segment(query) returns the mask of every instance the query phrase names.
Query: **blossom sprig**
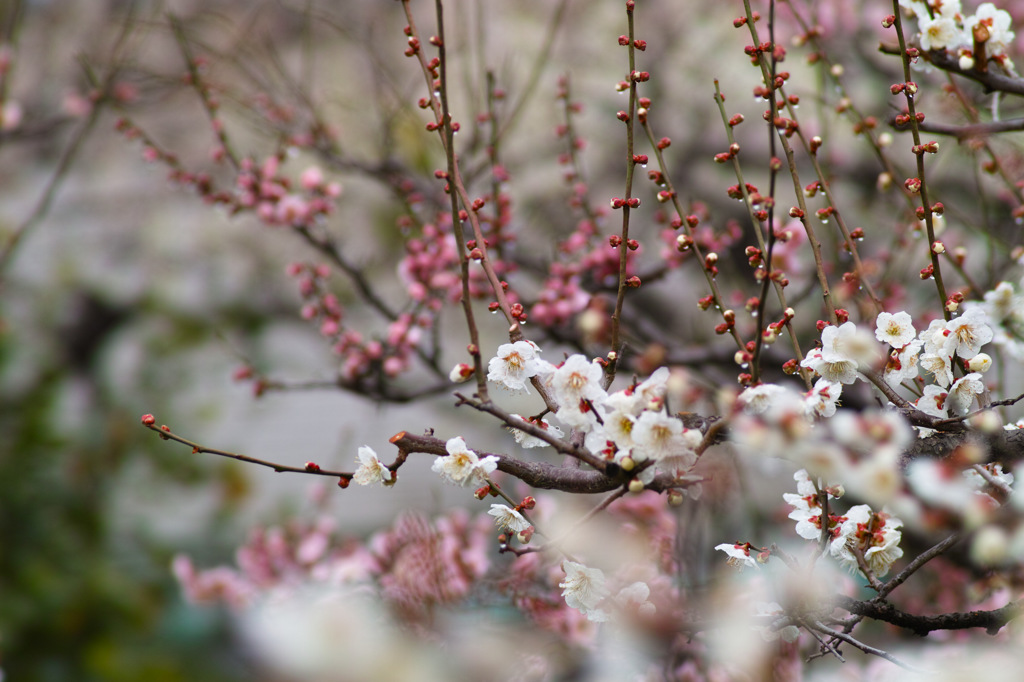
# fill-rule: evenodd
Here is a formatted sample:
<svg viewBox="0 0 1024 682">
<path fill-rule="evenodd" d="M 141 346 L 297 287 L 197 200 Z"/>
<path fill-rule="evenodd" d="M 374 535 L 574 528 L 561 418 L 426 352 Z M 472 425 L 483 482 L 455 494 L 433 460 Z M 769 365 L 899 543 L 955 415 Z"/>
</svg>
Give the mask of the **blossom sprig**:
<svg viewBox="0 0 1024 682">
<path fill-rule="evenodd" d="M 847 512 L 836 536 L 829 546 L 830 554 L 852 572 L 863 570 L 858 553 L 875 577 L 884 577 L 889 571 L 893 563 L 903 556 L 903 550 L 899 547 L 902 537 L 901 531 L 902 521 L 885 512 L 875 512 L 867 505 L 857 505 Z"/>
<path fill-rule="evenodd" d="M 724 552 L 727 556 L 728 565 L 738 569 L 746 567 L 757 569 L 769 560 L 771 554 L 770 550 L 756 547 L 749 542 L 737 542 L 735 543 L 723 543 L 716 546 L 715 550 Z"/>
<path fill-rule="evenodd" d="M 986 72 L 989 61 L 994 61 L 1005 73 L 1014 74 L 1015 69 L 1007 51 L 1014 39 L 1011 14 L 989 2 L 979 4 L 974 15 L 964 15 L 959 0 L 954 2 L 931 0 L 900 0 L 899 5 L 918 21 L 918 42 L 925 52 L 942 51 L 956 57 L 960 70 Z"/>
<path fill-rule="evenodd" d="M 211 454 L 269 468 L 281 473 L 296 473 L 321 476 L 334 477 L 339 479 L 339 487 L 346 488 L 354 476 L 354 473 L 324 469 L 314 462 L 307 462 L 302 466 L 287 465 L 242 454 L 205 446 L 187 439 L 175 433 L 166 425 L 157 426 L 155 417 L 151 414 L 146 414 L 141 417 L 142 425 L 155 432 L 164 440 L 171 440 L 191 447 L 194 454 L 204 453 Z M 404 462 L 404 457 L 399 457 L 392 466 L 394 470 Z"/>
<path fill-rule="evenodd" d="M 470 485 L 487 482 L 487 477 L 496 470 L 498 463 L 498 457 L 490 455 L 480 459 L 473 450 L 468 449 L 463 437 L 455 437 L 448 440 L 445 446 L 448 454 L 435 460 L 432 465 L 432 470 L 446 480 L 464 487 Z"/>
</svg>

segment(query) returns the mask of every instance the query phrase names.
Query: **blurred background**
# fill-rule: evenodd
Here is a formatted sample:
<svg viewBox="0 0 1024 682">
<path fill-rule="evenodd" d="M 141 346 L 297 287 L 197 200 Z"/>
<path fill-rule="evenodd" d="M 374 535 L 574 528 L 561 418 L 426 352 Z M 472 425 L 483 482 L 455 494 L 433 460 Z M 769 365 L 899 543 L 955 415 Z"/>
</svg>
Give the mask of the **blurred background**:
<svg viewBox="0 0 1024 682">
<path fill-rule="evenodd" d="M 130 120 L 190 169 L 208 167 L 218 142 L 194 89 L 188 87 L 178 26 L 195 54 L 207 57 L 238 152 L 262 160 L 287 145 L 268 112 L 274 103 L 291 102 L 301 117 L 315 110 L 340 141 L 336 167 L 324 169 L 345 188 L 329 224 L 350 261 L 362 264 L 385 296 L 402 297 L 394 274 L 402 243 L 395 219 L 403 211 L 385 177 L 366 170 L 388 160 L 427 178 L 443 161 L 415 103 L 424 85 L 415 63 L 405 59 L 402 8 L 395 2 L 0 0 L 0 421 L 0 668 L 9 681 L 273 680 L 241 643 L 226 611 L 187 605 L 170 569 L 173 556 L 185 552 L 201 567 L 230 562 L 251 527 L 319 510 L 324 492 L 308 479 L 191 453 L 139 427 L 144 412 L 196 442 L 297 466 L 310 459 L 326 468 L 351 469 L 357 447 L 368 444 L 389 459 L 388 438 L 399 430 L 464 436 L 484 449 L 507 450 L 512 438 L 456 412 L 444 392 L 413 404 L 384 404 L 329 387 L 339 363 L 315 327 L 300 318 L 301 295 L 285 267 L 321 258 L 293 234 L 205 205 L 195 192 L 168 180 L 168 166 L 143 160 L 143 146 L 117 131 L 119 120 Z M 563 116 L 555 95 L 559 76 L 571 74 L 574 98 L 586 103 L 576 123 L 593 143 L 585 151 L 591 194 L 602 205 L 622 189 L 621 127 L 613 113 L 624 105 L 613 85 L 624 76 L 625 56 L 614 48 L 625 21 L 618 3 L 466 0 L 448 4 L 456 102 L 468 127 L 482 106 L 486 70 L 522 109 L 516 120 L 517 143 L 503 147 L 521 244 L 546 256 L 572 228 L 555 129 Z M 657 128 L 673 138 L 675 183 L 692 199 L 710 197 L 723 222 L 744 212 L 723 190 L 736 181 L 709 160 L 726 146 L 712 95 L 714 77 L 735 89 L 735 101 L 750 102 L 751 73 L 730 24 L 739 7 L 665 2 L 641 18 Z M 425 462 L 404 467 L 398 489 L 351 489 L 337 495 L 329 511 L 348 534 L 362 537 L 409 509 L 434 513 L 466 500 L 434 479 Z M 861 26 L 851 2 L 821 10 L 837 54 L 851 55 L 850 74 L 883 86 L 857 93 L 868 109 L 889 97 L 872 28 Z M 831 160 L 841 167 L 865 225 L 891 219 L 892 203 L 875 202 L 876 172 L 865 149 L 844 151 L 851 133 L 836 129 Z M 698 349 L 715 335 L 694 325 L 695 306 L 677 296 L 700 285 L 685 277 L 640 305 L 678 311 L 664 330 Z M 731 350 L 702 356 L 701 386 L 732 381 Z M 442 336 L 445 368 L 463 360 L 460 319 L 452 313 Z M 266 390 L 257 399 L 254 382 L 235 380 L 239 367 L 284 384 L 317 382 L 316 390 Z M 414 3 L 426 36 L 433 31 L 432 3 Z M 489 348 L 500 343 L 505 329 L 495 321 L 483 330 Z M 301 153 L 288 161 L 293 177 L 317 161 Z M 340 276 L 330 284 L 346 302 L 357 296 Z M 988 238 L 1004 253 L 1011 239 L 994 227 Z M 658 252 L 657 226 L 644 225 L 652 256 Z M 381 334 L 381 322 L 366 320 L 366 335 Z M 940 168 L 956 191 L 957 168 Z"/>
</svg>

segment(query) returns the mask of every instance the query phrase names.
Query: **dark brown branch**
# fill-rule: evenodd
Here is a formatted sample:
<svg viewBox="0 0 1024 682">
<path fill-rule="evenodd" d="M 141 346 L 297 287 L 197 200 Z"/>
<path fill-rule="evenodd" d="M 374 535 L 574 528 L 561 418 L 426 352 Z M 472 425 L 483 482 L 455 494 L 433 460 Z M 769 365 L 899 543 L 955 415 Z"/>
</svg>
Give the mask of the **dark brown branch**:
<svg viewBox="0 0 1024 682">
<path fill-rule="evenodd" d="M 174 441 L 191 447 L 194 454 L 207 453 L 273 469 L 276 473 L 297 473 L 332 477 L 348 480 L 354 475 L 350 472 L 332 471 L 320 469 L 317 465 L 310 463 L 302 467 L 290 466 L 237 453 L 203 446 L 171 432 L 166 426 L 157 426 L 144 421 L 143 426 L 159 434 L 162 439 Z M 398 468 L 405 458 L 401 451 L 395 463 L 389 467 L 393 470 Z"/>
<path fill-rule="evenodd" d="M 586 469 L 563 467 L 546 463 L 526 462 L 501 453 L 479 453 L 479 457 L 494 456 L 499 460 L 498 469 L 535 488 L 550 489 L 579 494 L 588 494 L 609 492 L 628 484 L 632 476 L 611 463 L 607 473 Z M 418 452 L 443 456 L 448 455 L 444 440 L 426 435 L 414 435 L 403 431 L 394 435 L 389 441 L 402 452 L 409 453 Z M 645 488 L 659 492 L 681 486 L 671 475 L 660 474 Z"/>
<path fill-rule="evenodd" d="M 891 604 L 883 602 L 861 601 L 842 595 L 833 598 L 833 605 L 858 615 L 889 623 L 909 630 L 922 637 L 933 631 L 984 628 L 988 634 L 994 635 L 1004 626 L 1019 615 L 1021 608 L 1021 600 L 1013 601 L 998 609 L 987 611 L 976 611 L 944 614 L 933 616 L 913 615 L 900 610 Z"/>
<path fill-rule="evenodd" d="M 954 125 L 929 121 L 923 121 L 919 123 L 920 130 L 931 133 L 956 137 L 960 141 L 974 137 L 984 137 L 994 134 L 1024 130 L 1024 117 L 998 121 L 993 121 L 985 123 L 976 123 L 965 125 Z M 895 129 L 901 131 L 909 131 L 909 125 L 895 125 L 894 116 L 890 118 L 890 125 Z"/>
<path fill-rule="evenodd" d="M 987 69 L 983 71 L 974 68 L 966 70 L 960 68 L 958 57 L 943 50 L 938 50 L 927 52 L 922 50 L 921 54 L 924 59 L 941 70 L 949 72 L 977 82 L 985 87 L 986 91 L 991 92 L 995 91 L 1024 96 L 1024 79 L 1001 74 L 992 69 Z M 893 44 L 880 43 L 879 49 L 882 53 L 900 55 L 899 47 Z"/>
</svg>

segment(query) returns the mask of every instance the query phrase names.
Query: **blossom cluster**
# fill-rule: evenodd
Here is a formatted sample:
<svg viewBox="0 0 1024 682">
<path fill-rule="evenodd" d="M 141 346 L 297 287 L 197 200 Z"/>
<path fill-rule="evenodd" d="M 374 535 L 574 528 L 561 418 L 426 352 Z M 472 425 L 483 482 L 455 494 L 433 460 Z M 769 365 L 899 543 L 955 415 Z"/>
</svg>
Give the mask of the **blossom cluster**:
<svg viewBox="0 0 1024 682">
<path fill-rule="evenodd" d="M 960 0 L 900 0 L 898 4 L 918 20 L 920 47 L 926 51 L 946 50 L 958 57 L 960 69 L 967 71 L 977 67 L 984 69 L 986 59 L 996 60 L 1006 71 L 1013 73 L 1014 67 L 1007 54 L 1008 47 L 1013 43 L 1012 18 L 1005 10 L 999 9 L 991 2 L 981 3 L 973 15 L 964 15 Z"/>
</svg>

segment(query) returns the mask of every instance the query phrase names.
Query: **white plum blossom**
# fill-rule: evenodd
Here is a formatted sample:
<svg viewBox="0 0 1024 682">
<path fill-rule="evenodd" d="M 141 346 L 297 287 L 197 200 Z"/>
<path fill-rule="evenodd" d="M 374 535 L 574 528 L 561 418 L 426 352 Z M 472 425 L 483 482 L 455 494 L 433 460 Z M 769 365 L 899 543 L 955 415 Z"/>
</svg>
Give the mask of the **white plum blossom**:
<svg viewBox="0 0 1024 682">
<path fill-rule="evenodd" d="M 517 444 L 526 449 L 551 446 L 548 442 L 541 439 L 515 427 L 510 426 L 506 428 L 513 436 Z M 558 427 L 551 424 L 545 419 L 526 418 L 518 414 L 513 414 L 512 416 L 532 425 L 549 432 L 553 436 L 559 438 L 563 436 L 562 430 Z"/>
<path fill-rule="evenodd" d="M 727 564 L 735 568 L 740 569 L 745 567 L 760 568 L 759 562 L 756 558 L 751 556 L 751 550 L 758 550 L 749 543 L 724 543 L 716 546 L 715 550 L 725 552 L 728 557 Z"/>
<path fill-rule="evenodd" d="M 838 362 L 851 361 L 856 364 L 870 364 L 878 355 L 878 351 L 870 334 L 853 323 L 849 321 L 837 327 L 833 325 L 826 326 L 822 331 L 821 342 L 822 359 L 826 362 Z"/>
<path fill-rule="evenodd" d="M 528 391 L 527 384 L 528 380 L 538 374 L 541 368 L 537 361 L 540 350 L 535 344 L 529 341 L 518 341 L 514 343 L 499 345 L 496 356 L 488 362 L 488 380 L 501 384 L 513 391 Z"/>
<path fill-rule="evenodd" d="M 938 355 L 931 353 L 923 353 L 919 358 L 918 363 L 920 367 L 934 376 L 936 382 L 943 387 L 948 387 L 953 379 L 951 359 L 950 355 Z"/>
<path fill-rule="evenodd" d="M 899 0 L 899 6 L 907 10 L 910 15 L 914 17 L 929 17 L 930 15 L 928 8 L 924 0 Z"/>
<path fill-rule="evenodd" d="M 495 524 L 514 533 L 518 533 L 528 529 L 531 525 L 529 521 L 518 511 L 503 504 L 492 504 L 488 514 L 495 517 Z"/>
<path fill-rule="evenodd" d="M 696 462 L 696 455 L 692 450 L 701 442 L 700 434 L 684 428 L 682 420 L 661 412 L 645 411 L 640 415 L 632 429 L 632 437 L 634 445 L 633 458 L 637 461 L 644 461 L 648 459 L 659 461 L 670 457 L 688 460 L 688 465 L 683 462 L 676 462 L 676 468 L 684 468 Z"/>
<path fill-rule="evenodd" d="M 787 393 L 786 389 L 778 385 L 769 383 L 764 383 L 756 386 L 746 388 L 738 397 L 738 403 L 743 409 L 746 414 L 755 415 L 763 413 L 771 406 L 773 399 L 777 396 Z"/>
<path fill-rule="evenodd" d="M 877 316 L 875 336 L 878 341 L 887 343 L 895 349 L 902 348 L 911 342 L 917 334 L 909 314 L 903 311 L 893 314 L 884 311 Z"/>
<path fill-rule="evenodd" d="M 558 585 L 563 589 L 562 595 L 569 607 L 576 609 L 590 620 L 599 622 L 608 620 L 608 614 L 597 607 L 609 594 L 604 574 L 600 569 L 590 568 L 576 562 L 565 560 L 561 566 L 566 574 L 565 580 Z"/>
<path fill-rule="evenodd" d="M 464 486 L 478 482 L 484 482 L 487 476 L 496 469 L 499 461 L 495 455 L 488 456 L 481 460 L 474 451 L 468 449 L 463 438 L 456 437 L 446 441 L 447 456 L 437 457 L 432 466 L 432 471 L 439 474 L 448 481 Z"/>
<path fill-rule="evenodd" d="M 938 16 L 933 19 L 920 18 L 919 27 L 921 35 L 920 40 L 921 48 L 927 51 L 946 49 L 955 49 L 966 43 L 965 34 L 957 25 L 955 20 L 950 17 Z"/>
<path fill-rule="evenodd" d="M 890 354 L 884 373 L 885 380 L 891 386 L 897 386 L 905 381 L 917 378 L 919 374 L 920 359 L 919 354 L 923 345 L 920 340 L 912 340 L 899 350 L 893 350 Z"/>
<path fill-rule="evenodd" d="M 1004 10 L 998 9 L 990 1 L 979 5 L 975 14 L 964 21 L 965 32 L 973 39 L 976 28 L 982 28 L 989 38 L 985 41 L 987 51 L 989 55 L 1005 54 L 1009 45 L 1013 42 L 1015 35 L 1011 29 L 1012 19 L 1009 13 Z"/>
<path fill-rule="evenodd" d="M 604 413 L 602 426 L 600 430 L 602 437 L 615 443 L 619 448 L 628 449 L 632 447 L 634 443 L 632 433 L 637 419 L 628 412 L 621 410 L 614 410 Z M 605 401 L 605 407 L 608 407 L 609 401 Z"/>
<path fill-rule="evenodd" d="M 979 353 L 981 346 L 993 340 L 994 333 L 987 323 L 987 317 L 982 309 L 978 307 L 971 307 L 957 318 L 951 320 L 945 325 L 950 334 L 956 355 L 963 359 L 970 359 Z"/>
<path fill-rule="evenodd" d="M 600 365 L 590 361 L 582 355 L 577 354 L 571 356 L 551 374 L 549 380 L 555 399 L 560 407 L 557 414 L 562 421 L 571 426 L 582 428 L 591 428 L 596 421 L 591 405 L 602 403 L 607 395 L 601 385 L 603 371 Z"/>
<path fill-rule="evenodd" d="M 797 481 L 797 493 L 783 493 L 783 499 L 794 508 L 787 518 L 797 521 L 796 532 L 802 537 L 809 540 L 816 540 L 820 538 L 821 530 L 821 508 L 819 494 L 806 469 L 796 471 L 793 478 Z M 835 499 L 843 494 L 842 486 L 829 485 L 824 488 L 829 499 Z M 835 525 L 831 520 L 830 525 Z"/>
<path fill-rule="evenodd" d="M 842 384 L 830 381 L 821 377 L 815 384 L 813 388 L 805 394 L 805 404 L 809 414 L 826 418 L 831 417 L 836 413 L 838 401 L 842 392 Z"/>
<path fill-rule="evenodd" d="M 849 359 L 842 359 L 826 360 L 821 349 L 811 349 L 804 360 L 800 363 L 801 367 L 812 369 L 823 378 L 831 382 L 845 384 L 852 384 L 857 380 L 858 363 Z"/>
<path fill-rule="evenodd" d="M 657 369 L 650 377 L 633 388 L 632 392 L 640 402 L 639 409 L 659 409 L 663 406 L 664 398 L 670 376 L 670 369 L 664 366 Z"/>
<path fill-rule="evenodd" d="M 893 563 L 903 555 L 903 550 L 898 546 L 902 537 L 901 533 L 902 521 L 884 512 L 873 512 L 868 505 L 859 505 L 850 509 L 845 515 L 846 519 L 840 528 L 838 536 L 830 544 L 830 554 L 851 571 L 861 570 L 853 550 L 860 550 L 866 563 L 876 577 L 882 577 L 887 574 Z"/>
<path fill-rule="evenodd" d="M 392 471 L 382 463 L 373 449 L 367 446 L 363 446 L 358 449 L 357 460 L 359 465 L 354 473 L 352 481 L 361 485 L 369 485 L 375 483 L 383 484 L 391 481 L 393 477 Z"/>
<path fill-rule="evenodd" d="M 940 319 L 930 321 L 928 328 L 921 331 L 919 335 L 919 339 L 923 344 L 923 352 L 927 354 L 933 354 L 943 356 L 951 356 L 954 352 L 956 340 L 952 336 L 950 331 L 946 329 L 946 324 L 944 320 Z"/>
<path fill-rule="evenodd" d="M 959 379 L 949 388 L 948 399 L 954 411 L 960 414 L 964 414 L 968 411 L 976 396 L 984 393 L 984 385 L 981 380 L 981 375 L 976 372 L 972 372 Z"/>
<path fill-rule="evenodd" d="M 926 414 L 937 418 L 944 419 L 949 417 L 947 401 L 948 392 L 941 387 L 933 385 L 929 385 L 924 388 L 923 394 L 915 403 L 915 407 Z M 932 434 L 935 430 L 918 427 L 918 435 L 922 438 Z"/>
<path fill-rule="evenodd" d="M 1000 323 L 1024 323 L 1024 296 L 1018 294 L 1010 283 L 1004 281 L 999 283 L 994 289 L 985 293 L 983 297 L 984 301 L 983 308 L 990 320 Z"/>
</svg>

